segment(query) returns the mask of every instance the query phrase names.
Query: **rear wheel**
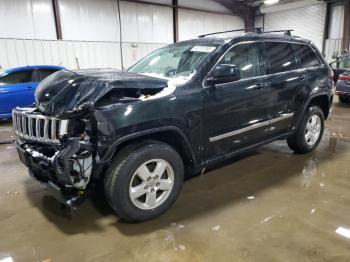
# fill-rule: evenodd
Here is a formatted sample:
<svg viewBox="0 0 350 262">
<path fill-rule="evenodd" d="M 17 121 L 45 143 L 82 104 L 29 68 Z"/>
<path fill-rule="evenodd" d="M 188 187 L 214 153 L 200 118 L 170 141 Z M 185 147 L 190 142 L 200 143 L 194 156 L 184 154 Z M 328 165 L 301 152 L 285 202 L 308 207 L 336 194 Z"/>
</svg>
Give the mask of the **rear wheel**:
<svg viewBox="0 0 350 262">
<path fill-rule="evenodd" d="M 350 100 L 350 98 L 347 96 L 339 96 L 339 101 L 342 103 L 348 103 Z"/>
<path fill-rule="evenodd" d="M 184 174 L 184 169 L 182 160 L 178 153 L 170 146 L 164 143 L 152 141 L 152 142 L 127 149 L 117 156 L 112 165 L 107 172 L 105 179 L 105 192 L 108 202 L 117 214 L 123 219 L 130 222 L 140 222 L 154 218 L 160 215 L 170 208 L 175 201 L 182 187 Z"/>
<path fill-rule="evenodd" d="M 289 137 L 288 137 L 287 141 L 290 148 L 297 153 L 305 154 L 314 150 L 318 145 L 321 141 L 324 129 L 324 116 L 323 112 L 320 107 L 316 106 L 311 106 L 303 118 L 301 123 L 295 133 Z"/>
</svg>

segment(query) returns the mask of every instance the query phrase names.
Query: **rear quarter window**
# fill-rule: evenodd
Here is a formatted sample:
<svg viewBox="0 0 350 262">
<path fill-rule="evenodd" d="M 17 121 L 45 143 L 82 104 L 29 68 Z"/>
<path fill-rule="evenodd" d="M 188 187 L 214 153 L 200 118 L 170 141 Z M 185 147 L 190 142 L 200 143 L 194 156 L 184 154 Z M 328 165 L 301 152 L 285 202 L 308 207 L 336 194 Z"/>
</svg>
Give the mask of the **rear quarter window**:
<svg viewBox="0 0 350 262">
<path fill-rule="evenodd" d="M 301 68 L 308 68 L 320 66 L 321 64 L 317 56 L 311 47 L 306 45 L 298 44 L 293 44 L 293 48 L 295 52 L 295 55 L 300 58 L 299 59 L 301 64 Z"/>
<path fill-rule="evenodd" d="M 286 43 L 274 42 L 265 42 L 264 47 L 264 52 L 267 62 L 269 70 L 269 74 L 273 74 L 278 73 L 289 71 L 297 69 L 296 60 L 292 49 L 290 44 Z"/>
</svg>

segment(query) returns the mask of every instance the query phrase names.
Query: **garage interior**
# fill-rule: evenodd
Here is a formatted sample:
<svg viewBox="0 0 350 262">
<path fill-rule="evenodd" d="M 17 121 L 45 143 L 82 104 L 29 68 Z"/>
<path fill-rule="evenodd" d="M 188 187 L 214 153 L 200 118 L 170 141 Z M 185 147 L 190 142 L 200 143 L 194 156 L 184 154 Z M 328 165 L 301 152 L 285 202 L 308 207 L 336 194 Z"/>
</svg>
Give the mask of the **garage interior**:
<svg viewBox="0 0 350 262">
<path fill-rule="evenodd" d="M 10 121 L 0 121 L 0 172 L 2 180 L 0 184 L 0 262 L 19 261 L 248 261 L 350 261 L 350 209 L 347 205 L 350 201 L 350 173 L 349 169 L 350 149 L 350 105 L 342 103 L 335 96 L 322 141 L 315 152 L 304 155 L 293 154 L 285 141 L 277 141 L 258 150 L 228 160 L 218 167 L 188 178 L 176 203 L 168 212 L 157 218 L 140 224 L 131 224 L 120 221 L 104 199 L 103 192 L 97 192 L 76 211 L 72 213 L 63 208 L 50 194 L 45 186 L 30 178 L 26 168 L 20 161 L 16 152 L 15 137 Z M 191 39 L 203 34 L 245 28 L 261 27 L 264 31 L 283 30 L 293 30 L 292 34 L 311 40 L 330 63 L 340 54 L 350 49 L 350 0 L 334 0 L 281 0 L 271 4 L 256 0 L 79 0 L 0 0 L 0 69 L 5 70 L 10 68 L 31 65 L 58 65 L 70 69 L 107 68 L 126 69 L 154 50 L 175 42 Z"/>
</svg>

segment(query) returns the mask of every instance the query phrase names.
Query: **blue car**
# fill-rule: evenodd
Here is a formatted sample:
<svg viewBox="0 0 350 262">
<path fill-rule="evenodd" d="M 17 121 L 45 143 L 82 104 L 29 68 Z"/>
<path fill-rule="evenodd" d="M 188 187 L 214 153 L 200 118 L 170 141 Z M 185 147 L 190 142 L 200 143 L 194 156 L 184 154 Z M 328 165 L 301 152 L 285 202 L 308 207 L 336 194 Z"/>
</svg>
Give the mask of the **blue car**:
<svg viewBox="0 0 350 262">
<path fill-rule="evenodd" d="M 34 93 L 36 88 L 41 80 L 53 73 L 64 68 L 60 66 L 40 65 L 36 66 L 31 66 L 21 67 L 9 69 L 0 74 L 0 119 L 12 118 L 12 109 L 18 106 L 23 107 L 30 105 L 34 102 Z"/>
</svg>

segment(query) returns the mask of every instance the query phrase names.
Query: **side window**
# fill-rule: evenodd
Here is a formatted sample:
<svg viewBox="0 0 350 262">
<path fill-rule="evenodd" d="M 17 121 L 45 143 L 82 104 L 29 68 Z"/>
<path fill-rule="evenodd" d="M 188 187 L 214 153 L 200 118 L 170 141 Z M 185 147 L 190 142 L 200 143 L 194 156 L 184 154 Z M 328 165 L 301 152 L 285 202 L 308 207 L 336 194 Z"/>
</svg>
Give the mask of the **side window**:
<svg viewBox="0 0 350 262">
<path fill-rule="evenodd" d="M 315 67 L 320 65 L 320 62 L 315 53 L 309 46 L 300 44 L 294 44 L 293 46 L 296 56 L 298 56 L 301 62 L 301 66 L 302 68 L 306 68 Z"/>
<path fill-rule="evenodd" d="M 42 81 L 42 80 L 55 72 L 59 71 L 57 69 L 49 68 L 41 68 L 39 69 L 38 70 L 38 81 Z"/>
<path fill-rule="evenodd" d="M 266 41 L 264 51 L 265 49 L 265 54 L 267 61 L 269 65 L 269 74 L 284 72 L 297 69 L 296 60 L 292 49 L 290 45 L 291 44 L 285 43 L 271 42 L 267 42 Z"/>
<path fill-rule="evenodd" d="M 32 82 L 33 80 L 32 78 L 34 70 L 22 70 L 24 71 L 19 71 L 10 73 L 0 78 L 0 85 L 7 85 L 25 83 Z"/>
<path fill-rule="evenodd" d="M 238 66 L 240 73 L 241 79 L 249 78 L 258 76 L 262 75 L 260 73 L 259 50 L 257 44 L 240 44 L 235 46 L 225 54 L 225 55 L 219 63 L 220 64 L 229 64 Z"/>
</svg>

